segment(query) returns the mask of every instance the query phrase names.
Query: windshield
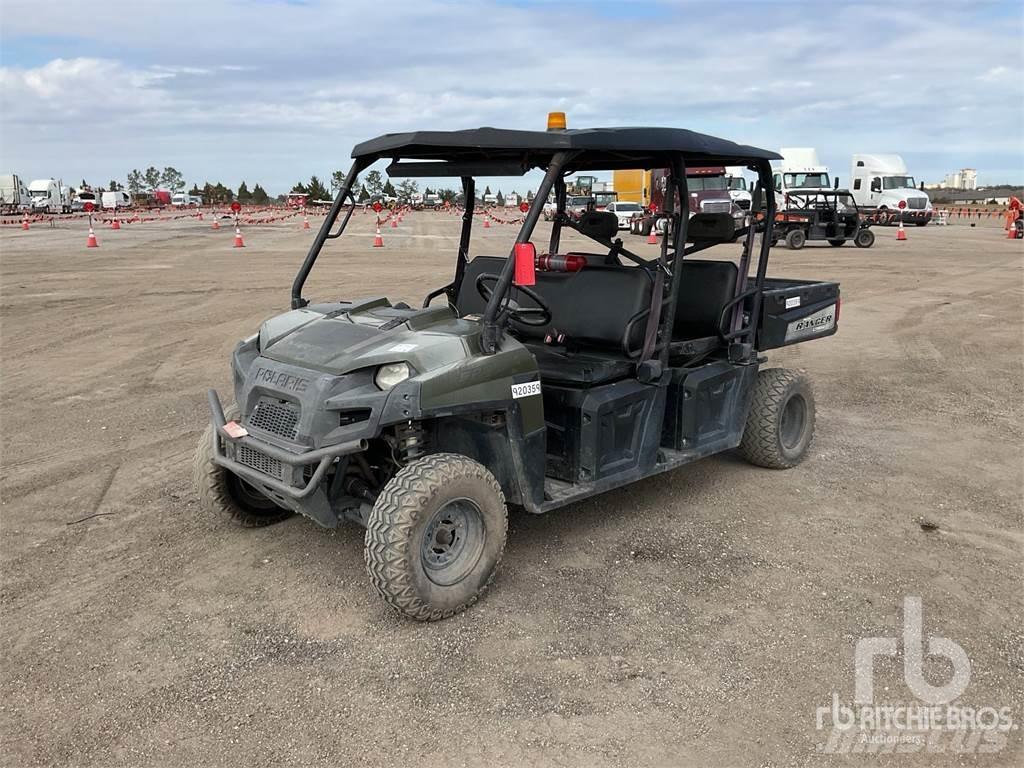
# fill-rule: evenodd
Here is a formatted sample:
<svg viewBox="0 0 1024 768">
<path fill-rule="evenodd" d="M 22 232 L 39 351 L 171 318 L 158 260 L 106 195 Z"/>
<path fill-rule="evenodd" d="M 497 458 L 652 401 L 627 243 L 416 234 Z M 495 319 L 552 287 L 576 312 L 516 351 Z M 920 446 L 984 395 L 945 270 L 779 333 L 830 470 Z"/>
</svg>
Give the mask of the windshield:
<svg viewBox="0 0 1024 768">
<path fill-rule="evenodd" d="M 33 197 L 47 197 L 50 193 L 46 190 L 32 190 L 28 193 Z"/>
<path fill-rule="evenodd" d="M 712 190 L 727 190 L 727 180 L 722 176 L 710 176 L 708 177 L 687 177 L 687 185 L 688 191 L 693 192 Z"/>
<path fill-rule="evenodd" d="M 615 209 L 618 212 L 637 212 L 642 210 L 641 206 L 637 203 L 621 202 L 617 202 Z"/>
<path fill-rule="evenodd" d="M 739 177 L 731 177 L 728 181 L 728 185 L 730 190 L 747 190 L 747 186 L 746 179 Z"/>
<path fill-rule="evenodd" d="M 830 182 L 828 173 L 785 173 L 784 178 L 785 186 L 789 188 L 829 188 Z"/>
<path fill-rule="evenodd" d="M 591 198 L 587 196 L 575 196 L 568 198 L 566 203 L 567 207 L 574 207 L 585 206 L 589 204 L 591 200 Z"/>
<path fill-rule="evenodd" d="M 909 188 L 916 188 L 916 186 L 914 178 L 909 176 L 892 176 L 883 178 L 883 188 L 887 190 Z"/>
</svg>

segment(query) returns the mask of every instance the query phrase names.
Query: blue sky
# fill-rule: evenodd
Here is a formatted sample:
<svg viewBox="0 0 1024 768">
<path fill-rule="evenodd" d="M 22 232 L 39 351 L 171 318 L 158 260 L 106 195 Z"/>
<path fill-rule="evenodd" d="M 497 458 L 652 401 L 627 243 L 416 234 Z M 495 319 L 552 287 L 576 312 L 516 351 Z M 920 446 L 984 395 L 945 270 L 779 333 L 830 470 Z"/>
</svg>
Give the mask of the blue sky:
<svg viewBox="0 0 1024 768">
<path fill-rule="evenodd" d="M 347 168 L 352 144 L 380 133 L 420 128 L 449 129 L 486 125 L 542 129 L 548 110 L 566 110 L 571 127 L 650 124 L 685 127 L 768 148 L 811 146 L 845 180 L 853 152 L 900 153 L 917 179 L 931 182 L 960 167 L 976 167 L 981 183 L 1024 182 L 1024 6 L 1019 2 L 663 2 L 550 2 L 398 0 L 382 4 L 301 0 L 51 1 L 0 0 L 0 172 L 103 184 L 137 167 L 174 165 L 192 182 L 261 183 L 272 193 L 286 192 L 296 180 Z"/>
</svg>

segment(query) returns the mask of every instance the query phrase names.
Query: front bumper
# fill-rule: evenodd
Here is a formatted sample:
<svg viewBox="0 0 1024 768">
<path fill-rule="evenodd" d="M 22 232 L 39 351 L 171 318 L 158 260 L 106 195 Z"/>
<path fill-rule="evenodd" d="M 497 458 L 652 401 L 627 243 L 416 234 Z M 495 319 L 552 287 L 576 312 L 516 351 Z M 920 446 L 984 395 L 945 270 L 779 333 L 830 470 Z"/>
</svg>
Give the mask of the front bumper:
<svg viewBox="0 0 1024 768">
<path fill-rule="evenodd" d="M 251 435 L 237 436 L 231 434 L 225 429 L 226 421 L 221 403 L 215 390 L 210 389 L 208 395 L 212 423 L 216 433 L 214 437 L 214 462 L 261 489 L 297 502 L 307 499 L 318 489 L 331 464 L 338 457 L 363 451 L 367 449 L 367 441 L 363 439 L 352 440 L 321 448 L 297 452 L 291 452 L 257 439 Z M 254 451 L 274 465 L 303 471 L 290 475 L 301 477 L 301 482 L 286 482 L 281 474 L 276 475 L 260 471 L 237 460 L 238 450 Z M 225 442 L 222 449 L 218 435 Z M 306 469 L 315 466 L 311 473 Z M 229 457 L 227 448 L 233 455 Z"/>
</svg>

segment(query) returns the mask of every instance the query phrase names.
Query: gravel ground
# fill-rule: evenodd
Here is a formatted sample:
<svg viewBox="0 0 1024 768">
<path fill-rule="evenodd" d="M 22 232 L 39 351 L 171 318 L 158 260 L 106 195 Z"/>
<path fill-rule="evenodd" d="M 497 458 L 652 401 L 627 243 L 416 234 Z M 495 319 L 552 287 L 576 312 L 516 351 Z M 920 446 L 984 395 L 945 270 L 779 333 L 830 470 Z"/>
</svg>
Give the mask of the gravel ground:
<svg viewBox="0 0 1024 768">
<path fill-rule="evenodd" d="M 995 226 L 911 229 L 906 244 L 882 228 L 875 248 L 775 249 L 770 274 L 841 281 L 844 297 L 839 335 L 771 354 L 771 364 L 807 369 L 816 387 L 819 429 L 809 461 L 785 473 L 757 469 L 730 455 L 715 457 L 543 517 L 512 513 L 506 557 L 494 588 L 480 604 L 452 620 L 424 626 L 399 619 L 372 593 L 364 573 L 361 530 L 349 526 L 332 533 L 299 518 L 265 530 L 240 530 L 200 513 L 190 483 L 190 458 L 206 419 L 205 388 L 229 391 L 228 357 L 235 341 L 287 306 L 291 278 L 313 236 L 297 221 L 245 229 L 246 250 L 231 249 L 232 230 L 190 220 L 99 230 L 101 248 L 87 251 L 81 222 L 0 232 L 2 299 L 2 461 L 0 761 L 5 765 L 187 766 L 346 765 L 732 766 L 1021 764 L 1022 733 L 1011 729 L 998 744 L 942 737 L 940 754 L 830 755 L 815 709 L 854 698 L 854 646 L 862 637 L 899 637 L 906 595 L 922 599 L 924 634 L 954 639 L 970 656 L 971 676 L 961 704 L 1009 709 L 1016 723 L 1024 719 L 1021 556 L 1024 297 L 1021 243 L 1005 241 Z M 322 299 L 377 294 L 413 301 L 449 278 L 457 235 L 457 218 L 423 212 L 384 232 L 386 248 L 372 251 L 370 216 L 356 216 L 352 235 L 331 244 L 306 292 Z M 913 702 L 899 656 L 875 663 L 876 701 Z M 506 253 L 513 228 L 478 229 L 474 253 Z M 944 685 L 953 670 L 941 657 L 925 658 L 929 682 Z"/>
</svg>

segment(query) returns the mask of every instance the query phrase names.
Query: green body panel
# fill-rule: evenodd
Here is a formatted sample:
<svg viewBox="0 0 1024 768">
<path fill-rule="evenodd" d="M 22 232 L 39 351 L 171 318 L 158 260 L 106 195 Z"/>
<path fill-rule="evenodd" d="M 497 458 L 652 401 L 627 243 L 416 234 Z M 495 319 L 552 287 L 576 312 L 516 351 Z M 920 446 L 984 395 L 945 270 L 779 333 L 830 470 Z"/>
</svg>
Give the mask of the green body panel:
<svg viewBox="0 0 1024 768">
<path fill-rule="evenodd" d="M 538 380 L 538 369 L 533 355 L 516 340 L 506 335 L 497 354 L 484 355 L 481 346 L 481 323 L 457 317 L 450 307 L 437 307 L 421 310 L 393 308 L 386 299 L 373 299 L 352 304 L 317 305 L 284 313 L 265 322 L 260 331 L 260 353 L 268 359 L 316 371 L 338 375 L 405 361 L 413 370 L 413 379 L 420 383 L 420 411 L 427 412 L 461 409 L 476 403 L 493 408 L 495 402 L 512 402 L 512 384 Z M 524 434 L 544 427 L 542 398 L 539 394 L 518 398 Z"/>
</svg>

